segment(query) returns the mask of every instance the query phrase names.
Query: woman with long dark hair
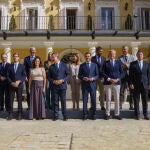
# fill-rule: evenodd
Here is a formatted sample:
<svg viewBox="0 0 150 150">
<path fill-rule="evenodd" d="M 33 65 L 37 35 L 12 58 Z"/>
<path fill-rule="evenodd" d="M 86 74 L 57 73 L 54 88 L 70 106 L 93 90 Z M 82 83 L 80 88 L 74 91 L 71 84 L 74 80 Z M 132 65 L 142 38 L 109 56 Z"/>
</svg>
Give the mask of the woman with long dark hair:
<svg viewBox="0 0 150 150">
<path fill-rule="evenodd" d="M 69 68 L 71 76 L 70 81 L 71 88 L 72 94 L 73 109 L 77 109 L 78 111 L 79 107 L 80 93 L 80 87 L 81 85 L 79 77 L 78 79 L 78 75 L 80 64 L 80 57 L 78 53 L 73 53 L 71 59 L 71 64 L 69 64 Z"/>
<path fill-rule="evenodd" d="M 31 119 L 32 120 L 33 118 L 38 119 L 42 119 L 46 118 L 45 105 L 45 97 L 44 99 L 46 84 L 46 75 L 45 70 L 42 66 L 41 58 L 38 56 L 36 56 L 33 61 L 32 69 L 30 69 L 29 87 L 30 97 L 30 102 L 29 119 Z"/>
</svg>

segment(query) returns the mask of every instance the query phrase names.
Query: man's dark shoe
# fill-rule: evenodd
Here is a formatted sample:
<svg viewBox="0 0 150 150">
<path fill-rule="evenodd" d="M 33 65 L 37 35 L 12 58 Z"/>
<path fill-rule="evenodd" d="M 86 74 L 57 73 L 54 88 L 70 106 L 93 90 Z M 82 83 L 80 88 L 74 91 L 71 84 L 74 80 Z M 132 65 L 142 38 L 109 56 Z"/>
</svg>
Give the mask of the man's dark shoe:
<svg viewBox="0 0 150 150">
<path fill-rule="evenodd" d="M 140 120 L 140 116 L 138 115 L 136 115 L 135 118 L 136 120 Z"/>
<path fill-rule="evenodd" d="M 105 107 L 101 107 L 101 110 L 106 111 Z"/>
<path fill-rule="evenodd" d="M 93 111 L 93 107 L 91 106 L 89 109 L 89 111 Z"/>
<path fill-rule="evenodd" d="M 120 120 L 122 120 L 122 117 L 120 116 L 115 116 L 115 119 Z"/>
<path fill-rule="evenodd" d="M 150 119 L 146 114 L 144 117 L 145 120 L 150 120 Z"/>
<path fill-rule="evenodd" d="M 87 116 L 83 116 L 83 120 L 87 120 L 89 118 Z"/>
<path fill-rule="evenodd" d="M 67 121 L 68 119 L 67 115 L 66 117 L 65 115 L 63 118 L 63 121 Z"/>
<path fill-rule="evenodd" d="M 54 117 L 53 120 L 53 121 L 57 121 L 58 119 L 58 117 Z"/>
<path fill-rule="evenodd" d="M 8 120 L 12 120 L 13 118 L 12 114 L 9 114 L 8 118 L 6 119 Z"/>
<path fill-rule="evenodd" d="M 107 114 L 105 117 L 105 120 L 109 120 L 110 118 L 109 114 L 108 116 Z"/>
<path fill-rule="evenodd" d="M 19 114 L 17 120 L 22 120 L 22 116 L 23 115 Z"/>
<path fill-rule="evenodd" d="M 134 110 L 134 107 L 132 106 L 128 109 L 130 110 Z"/>
<path fill-rule="evenodd" d="M 92 120 L 96 120 L 96 116 L 92 116 Z"/>
</svg>

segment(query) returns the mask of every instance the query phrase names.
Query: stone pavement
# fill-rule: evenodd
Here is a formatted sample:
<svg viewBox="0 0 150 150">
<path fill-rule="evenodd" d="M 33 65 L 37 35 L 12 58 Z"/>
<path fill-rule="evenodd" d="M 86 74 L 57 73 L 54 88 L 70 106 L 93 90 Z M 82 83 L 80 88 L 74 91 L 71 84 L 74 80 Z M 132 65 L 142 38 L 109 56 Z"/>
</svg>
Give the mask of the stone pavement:
<svg viewBox="0 0 150 150">
<path fill-rule="evenodd" d="M 28 120 L 27 118 L 28 114 L 26 110 L 24 113 L 24 116 L 26 119 L 19 121 L 15 119 L 8 121 L 5 119 L 7 115 L 4 111 L 0 113 L 0 150 L 61 150 L 121 150 L 150 150 L 150 122 L 142 119 L 138 121 L 133 119 L 133 112 L 128 110 L 128 104 L 124 104 L 124 110 L 122 114 L 125 118 L 121 121 L 113 119 L 107 121 L 103 119 L 104 112 L 99 111 L 99 103 L 98 106 L 98 119 L 94 121 L 92 120 L 83 121 L 76 118 L 81 118 L 82 111 L 72 111 L 71 108 L 72 105 L 71 102 L 67 102 L 69 108 L 69 117 L 75 119 L 70 119 L 64 123 L 61 119 L 55 122 L 50 119 L 41 120 Z M 52 113 L 48 111 L 47 113 L 50 118 Z M 25 108 L 26 106 L 25 102 L 24 104 Z"/>
</svg>

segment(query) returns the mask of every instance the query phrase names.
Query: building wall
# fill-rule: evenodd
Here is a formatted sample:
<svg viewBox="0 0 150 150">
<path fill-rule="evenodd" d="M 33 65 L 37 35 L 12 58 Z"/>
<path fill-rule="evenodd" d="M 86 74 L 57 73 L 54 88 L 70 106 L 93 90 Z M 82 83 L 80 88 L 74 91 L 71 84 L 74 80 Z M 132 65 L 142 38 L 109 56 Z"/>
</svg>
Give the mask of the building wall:
<svg viewBox="0 0 150 150">
<path fill-rule="evenodd" d="M 125 26 L 126 17 L 127 17 L 129 13 L 132 17 L 133 15 L 133 0 L 120 0 L 120 16 L 122 16 L 120 20 L 121 27 L 124 28 Z M 126 11 L 125 9 L 125 5 L 127 4 L 128 6 Z"/>
<path fill-rule="evenodd" d="M 21 63 L 22 61 L 23 63 L 23 59 L 30 54 L 29 51 L 29 49 L 13 49 L 12 52 L 12 54 L 16 52 L 19 53 Z M 43 63 L 47 58 L 46 55 L 46 49 L 44 48 L 37 48 L 37 55 L 41 57 Z M 150 49 L 148 48 L 141 48 L 143 47 L 139 48 L 143 51 L 144 55 L 144 59 L 147 60 L 148 60 L 148 57 L 150 53 Z M 84 53 L 89 51 L 89 49 L 87 48 L 78 48 L 75 50 L 77 50 L 83 54 L 84 57 Z M 108 58 L 108 52 L 110 49 L 110 48 L 103 48 L 104 52 L 103 50 L 103 56 L 107 58 Z M 115 47 L 117 48 L 112 48 L 111 49 L 115 49 L 117 52 L 117 57 L 121 55 L 122 53 L 122 49 L 120 48 Z M 54 48 L 54 50 L 53 51 L 58 53 L 60 54 L 66 49 L 60 48 Z M 5 51 L 2 49 L 0 49 L 0 55 Z M 130 48 L 129 52 L 130 54 L 132 50 Z M 11 57 L 11 62 L 13 59 L 13 57 Z"/>
</svg>

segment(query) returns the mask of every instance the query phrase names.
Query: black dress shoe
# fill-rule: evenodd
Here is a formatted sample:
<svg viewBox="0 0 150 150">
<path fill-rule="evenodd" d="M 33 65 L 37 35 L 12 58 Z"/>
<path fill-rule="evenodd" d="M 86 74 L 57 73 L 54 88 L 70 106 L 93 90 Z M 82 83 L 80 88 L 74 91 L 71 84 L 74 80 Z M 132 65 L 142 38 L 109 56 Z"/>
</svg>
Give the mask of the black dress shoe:
<svg viewBox="0 0 150 150">
<path fill-rule="evenodd" d="M 132 106 L 128 109 L 130 110 L 134 110 L 133 106 Z"/>
<path fill-rule="evenodd" d="M 106 110 L 105 107 L 100 107 L 102 108 L 100 109 L 105 111 Z"/>
<path fill-rule="evenodd" d="M 87 116 L 83 116 L 83 120 L 87 120 L 89 118 Z"/>
<path fill-rule="evenodd" d="M 147 116 L 144 116 L 145 121 L 146 120 L 150 120 L 150 118 L 146 115 Z"/>
<path fill-rule="evenodd" d="M 22 116 L 23 115 L 19 114 L 17 120 L 22 120 Z"/>
<path fill-rule="evenodd" d="M 58 119 L 58 117 L 54 117 L 53 120 L 53 121 L 57 121 Z"/>
<path fill-rule="evenodd" d="M 89 109 L 89 111 L 93 111 L 93 107 L 91 106 Z"/>
<path fill-rule="evenodd" d="M 68 119 L 67 115 L 66 117 L 65 115 L 63 118 L 63 121 L 67 121 Z"/>
<path fill-rule="evenodd" d="M 109 120 L 110 118 L 109 114 L 108 116 L 107 114 L 105 117 L 105 120 Z"/>
<path fill-rule="evenodd" d="M 140 120 L 140 116 L 138 115 L 136 116 L 135 117 L 136 120 Z"/>
<path fill-rule="evenodd" d="M 96 116 L 92 116 L 92 120 L 96 120 Z"/>
<path fill-rule="evenodd" d="M 8 120 L 12 120 L 13 118 L 12 114 L 11 116 L 10 114 L 7 119 Z"/>
<path fill-rule="evenodd" d="M 122 117 L 120 116 L 115 116 L 115 119 L 120 120 L 122 120 Z"/>
</svg>

